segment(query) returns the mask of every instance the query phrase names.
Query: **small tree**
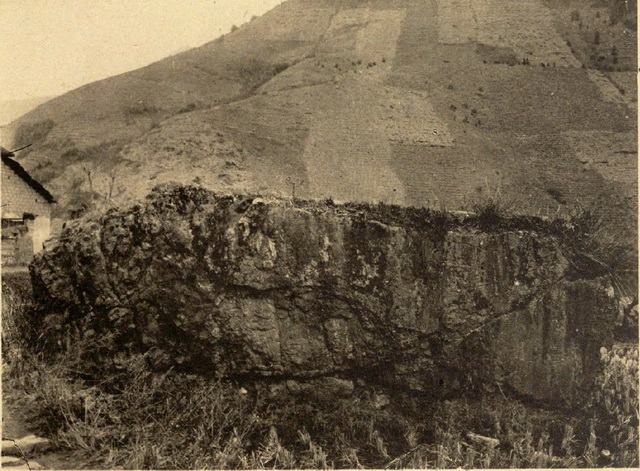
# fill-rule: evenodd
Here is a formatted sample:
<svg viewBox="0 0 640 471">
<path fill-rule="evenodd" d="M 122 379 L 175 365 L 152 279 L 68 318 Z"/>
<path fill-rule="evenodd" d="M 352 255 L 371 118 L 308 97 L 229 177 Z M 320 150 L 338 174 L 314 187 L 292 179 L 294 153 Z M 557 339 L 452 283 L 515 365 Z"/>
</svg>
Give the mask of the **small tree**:
<svg viewBox="0 0 640 471">
<path fill-rule="evenodd" d="M 618 62 L 618 51 L 615 45 L 613 45 L 611 50 L 612 62 L 613 64 L 617 64 Z"/>
<path fill-rule="evenodd" d="M 290 185 L 291 185 L 292 191 L 292 199 L 296 199 L 296 186 L 302 185 L 304 182 L 304 180 L 294 180 L 294 179 L 290 177 L 285 177 L 285 182 Z"/>
<path fill-rule="evenodd" d="M 87 166 L 83 166 L 82 169 L 85 173 L 87 177 L 87 181 L 89 186 L 89 190 L 93 193 L 93 170 Z"/>
</svg>

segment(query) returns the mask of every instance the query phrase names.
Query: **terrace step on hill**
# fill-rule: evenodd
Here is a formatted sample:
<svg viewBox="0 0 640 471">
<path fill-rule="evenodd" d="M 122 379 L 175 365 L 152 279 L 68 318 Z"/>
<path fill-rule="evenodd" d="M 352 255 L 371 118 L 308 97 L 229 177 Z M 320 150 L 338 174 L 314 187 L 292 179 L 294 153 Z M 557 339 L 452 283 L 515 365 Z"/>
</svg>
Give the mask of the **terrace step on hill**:
<svg viewBox="0 0 640 471">
<path fill-rule="evenodd" d="M 636 130 L 636 32 L 628 23 L 634 19 L 614 0 L 593 6 L 590 2 L 531 0 L 290 0 L 213 42 L 128 73 L 92 83 L 45 103 L 4 129 L 3 138 L 7 145 L 35 144 L 20 157 L 28 170 L 61 198 L 61 208 L 75 209 L 97 197 L 117 203 L 142 197 L 156 184 L 171 181 L 195 183 L 212 189 L 341 201 L 379 201 L 409 205 L 458 209 L 471 199 L 499 193 L 506 201 L 517 200 L 521 212 L 541 215 L 568 212 L 576 203 L 596 209 L 611 232 L 635 246 L 637 177 Z"/>
</svg>

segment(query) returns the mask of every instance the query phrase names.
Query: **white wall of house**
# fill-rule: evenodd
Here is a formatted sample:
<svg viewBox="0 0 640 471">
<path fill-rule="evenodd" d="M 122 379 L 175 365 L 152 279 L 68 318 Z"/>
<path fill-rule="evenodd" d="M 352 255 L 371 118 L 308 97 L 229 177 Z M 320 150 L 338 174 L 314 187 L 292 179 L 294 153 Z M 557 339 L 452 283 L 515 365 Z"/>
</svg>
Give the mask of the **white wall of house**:
<svg viewBox="0 0 640 471">
<path fill-rule="evenodd" d="M 43 243 L 50 237 L 51 208 L 51 204 L 40 194 L 30 186 L 9 167 L 3 163 L 2 166 L 2 184 L 1 188 L 2 206 L 2 219 L 8 218 L 17 219 L 23 218 L 26 213 L 34 216 L 34 220 L 29 225 L 29 229 L 33 243 L 33 252 L 36 253 L 43 249 Z"/>
<path fill-rule="evenodd" d="M 47 216 L 41 215 L 37 216 L 33 222 L 32 240 L 33 240 L 34 253 L 36 253 L 43 249 L 44 243 L 50 236 L 51 231 L 51 227 L 50 214 L 46 215 Z"/>
</svg>

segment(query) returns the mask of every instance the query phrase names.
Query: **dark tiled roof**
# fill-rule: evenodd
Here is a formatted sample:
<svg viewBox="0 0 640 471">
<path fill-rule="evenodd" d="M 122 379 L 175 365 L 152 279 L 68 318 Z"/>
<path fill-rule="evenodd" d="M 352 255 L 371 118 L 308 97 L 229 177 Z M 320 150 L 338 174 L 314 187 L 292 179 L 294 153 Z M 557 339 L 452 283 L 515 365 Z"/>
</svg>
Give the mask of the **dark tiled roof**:
<svg viewBox="0 0 640 471">
<path fill-rule="evenodd" d="M 14 155 L 14 153 L 0 146 L 1 156 L 4 157 L 13 157 Z"/>
<path fill-rule="evenodd" d="M 10 168 L 31 187 L 42 196 L 50 203 L 56 203 L 55 199 L 39 182 L 32 178 L 22 166 L 16 161 L 11 158 L 14 154 L 4 148 L 0 147 L 2 162 Z"/>
</svg>

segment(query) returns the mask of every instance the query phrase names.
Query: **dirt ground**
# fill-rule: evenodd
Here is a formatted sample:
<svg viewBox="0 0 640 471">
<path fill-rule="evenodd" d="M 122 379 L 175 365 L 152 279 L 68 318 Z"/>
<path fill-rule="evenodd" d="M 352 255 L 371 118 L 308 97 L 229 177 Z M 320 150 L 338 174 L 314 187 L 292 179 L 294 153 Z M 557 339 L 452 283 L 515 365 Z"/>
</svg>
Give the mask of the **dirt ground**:
<svg viewBox="0 0 640 471">
<path fill-rule="evenodd" d="M 2 436 L 3 440 L 10 439 L 18 439 L 32 434 L 38 435 L 37 430 L 30 426 L 27 418 L 24 413 L 12 398 L 11 393 L 3 390 L 2 409 Z M 81 463 L 74 459 L 69 453 L 52 451 L 33 457 L 33 460 L 40 464 L 46 469 L 80 469 L 84 467 Z"/>
</svg>

